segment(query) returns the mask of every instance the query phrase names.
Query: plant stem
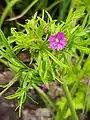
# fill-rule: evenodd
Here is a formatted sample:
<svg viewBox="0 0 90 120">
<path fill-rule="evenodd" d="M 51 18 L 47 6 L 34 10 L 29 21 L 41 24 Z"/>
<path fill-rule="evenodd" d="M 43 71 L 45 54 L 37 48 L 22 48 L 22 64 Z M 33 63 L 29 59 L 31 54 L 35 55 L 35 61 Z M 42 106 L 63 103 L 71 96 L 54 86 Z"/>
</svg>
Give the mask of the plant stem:
<svg viewBox="0 0 90 120">
<path fill-rule="evenodd" d="M 61 0 L 59 0 L 54 2 L 50 5 L 50 6 L 46 8 L 46 11 L 49 11 L 50 10 L 61 2 Z"/>
<path fill-rule="evenodd" d="M 36 89 L 39 94 L 46 100 L 47 100 L 48 103 L 55 109 L 56 109 L 56 106 L 55 105 L 48 97 L 37 85 L 33 84 L 32 86 Z"/>
<path fill-rule="evenodd" d="M 68 87 L 64 79 L 63 80 L 63 85 L 62 83 L 63 90 L 66 96 L 68 104 L 70 108 L 73 119 L 74 120 L 78 120 L 78 117 L 75 110 L 74 105 L 72 100 L 71 95 L 69 91 Z"/>
<path fill-rule="evenodd" d="M 2 58 L 0 58 L 0 62 L 4 64 L 4 65 L 8 67 L 9 66 L 7 61 Z"/>
<path fill-rule="evenodd" d="M 9 9 L 10 17 L 14 17 L 15 15 L 12 7 Z M 19 31 L 18 21 L 16 20 L 15 20 L 16 26 Z M 6 4 L 8 5 L 10 1 L 9 0 L 5 0 Z M 12 24 L 13 26 L 13 23 Z"/>
<path fill-rule="evenodd" d="M 70 10 L 71 8 L 74 9 L 76 1 L 77 0 L 71 0 Z"/>
<path fill-rule="evenodd" d="M 19 0 L 14 0 L 10 1 L 6 8 L 5 8 L 3 13 L 0 19 L 0 27 L 2 27 L 3 22 L 10 8 L 14 6 Z"/>
<path fill-rule="evenodd" d="M 37 0 L 33 0 L 35 1 L 31 1 L 33 2 L 29 4 L 31 5 L 26 6 L 28 7 L 24 9 L 20 15 L 16 16 L 6 20 L 7 21 L 11 21 L 19 19 L 25 15 L 34 5 L 39 1 Z"/>
<path fill-rule="evenodd" d="M 71 90 L 71 95 L 74 96 L 74 94 L 75 94 L 77 89 L 79 86 L 80 81 L 84 76 L 85 73 L 87 69 L 90 64 L 90 54 L 85 62 L 83 67 L 82 70 L 81 70 L 77 80 L 76 81 L 76 82 Z"/>
<path fill-rule="evenodd" d="M 83 77 L 84 75 L 84 71 L 81 71 L 79 75 L 79 77 L 76 81 L 76 82 L 72 88 L 70 93 L 71 93 L 72 98 L 76 92 L 77 89 L 79 85 L 80 81 Z M 66 101 L 64 106 L 60 115 L 62 118 L 62 120 L 64 119 L 64 117 L 66 114 L 68 107 L 68 101 Z"/>
<path fill-rule="evenodd" d="M 76 81 L 74 85 L 71 90 L 71 96 L 73 97 L 75 95 L 76 91 L 79 86 L 80 81 L 84 76 L 85 70 L 86 72 L 88 65 L 89 67 L 90 61 L 90 57 L 89 55 L 84 65 L 82 70 L 80 72 L 79 76 L 77 76 L 78 79 Z M 62 119 L 63 120 L 68 108 L 68 103 L 66 102 L 64 106 L 60 115 Z"/>
</svg>

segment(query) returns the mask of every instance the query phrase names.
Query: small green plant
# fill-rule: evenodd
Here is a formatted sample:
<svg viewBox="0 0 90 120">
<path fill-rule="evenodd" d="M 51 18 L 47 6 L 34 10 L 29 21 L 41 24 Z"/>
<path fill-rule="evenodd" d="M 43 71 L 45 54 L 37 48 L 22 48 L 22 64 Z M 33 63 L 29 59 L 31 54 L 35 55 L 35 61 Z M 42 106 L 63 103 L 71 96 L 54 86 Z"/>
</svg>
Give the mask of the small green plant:
<svg viewBox="0 0 90 120">
<path fill-rule="evenodd" d="M 19 108 L 19 117 L 21 116 L 21 112 L 22 106 L 25 101 L 27 98 L 30 87 L 34 87 L 40 95 L 44 100 L 45 104 L 46 103 L 56 111 L 56 115 L 54 119 L 59 120 L 62 118 L 62 120 L 66 120 L 70 115 L 74 120 L 79 120 L 77 113 L 76 115 L 76 110 L 83 110 L 87 109 L 88 110 L 90 109 L 89 102 L 90 97 L 86 97 L 89 89 L 88 84 L 83 85 L 82 80 L 82 79 L 86 77 L 88 78 L 88 82 L 89 84 L 90 70 L 90 66 L 89 68 L 90 62 L 90 47 L 89 49 L 90 41 L 90 32 L 88 20 L 88 14 L 85 14 L 85 8 L 80 7 L 82 8 L 78 8 L 74 11 L 72 8 L 70 11 L 65 22 L 61 21 L 60 23 L 56 20 L 52 20 L 52 19 L 49 13 L 45 11 L 42 12 L 42 17 L 37 16 L 37 13 L 33 16 L 31 20 L 26 20 L 26 25 L 18 24 L 23 27 L 23 31 L 18 31 L 14 28 L 11 29 L 11 34 L 13 35 L 9 36 L 6 40 L 6 38 L 1 30 L 0 31 L 1 40 L 0 53 L 0 59 L 6 59 L 8 64 L 8 67 L 15 73 L 15 77 L 7 84 L 2 86 L 3 90 L 0 94 L 1 95 L 8 89 L 16 82 L 18 81 L 19 82 L 17 90 L 13 95 L 7 96 L 4 98 L 9 99 L 16 99 L 18 100 L 18 104 L 17 108 Z M 39 86 L 42 86 L 44 83 L 49 90 L 49 83 L 51 83 L 55 81 L 55 80 L 59 81 L 60 85 L 65 93 L 65 97 L 55 102 L 54 102 L 41 90 Z M 23 50 L 28 50 L 30 54 L 30 63 L 31 67 L 26 66 L 24 63 L 19 60 L 16 56 L 20 51 L 25 51 Z M 44 18 L 46 12 L 47 17 L 47 21 Z M 86 53 L 88 57 L 86 59 L 85 57 Z M 79 22 L 80 24 L 77 23 Z"/>
</svg>

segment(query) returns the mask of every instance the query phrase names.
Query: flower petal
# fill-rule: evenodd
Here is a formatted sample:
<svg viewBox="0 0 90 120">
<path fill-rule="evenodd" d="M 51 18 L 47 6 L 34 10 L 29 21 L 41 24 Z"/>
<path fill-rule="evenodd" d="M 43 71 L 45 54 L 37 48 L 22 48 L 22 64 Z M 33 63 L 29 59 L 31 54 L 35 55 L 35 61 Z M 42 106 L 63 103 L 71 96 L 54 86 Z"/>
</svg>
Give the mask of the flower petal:
<svg viewBox="0 0 90 120">
<path fill-rule="evenodd" d="M 65 46 L 67 44 L 67 40 L 68 39 L 64 38 L 60 41 L 60 45 L 61 44 Z"/>
<path fill-rule="evenodd" d="M 50 48 L 55 49 L 53 50 L 57 49 L 57 44 L 55 42 L 51 42 L 50 44 Z"/>
<path fill-rule="evenodd" d="M 55 36 L 54 35 L 50 35 L 49 39 L 48 40 L 48 41 L 53 42 L 54 42 Z"/>
<path fill-rule="evenodd" d="M 58 44 L 58 48 L 56 49 L 61 50 L 65 47 L 61 44 Z"/>
<path fill-rule="evenodd" d="M 59 32 L 56 34 L 56 38 L 63 39 L 64 37 L 64 32 Z"/>
<path fill-rule="evenodd" d="M 64 32 L 59 32 L 55 35 L 50 35 L 50 36 L 48 40 L 50 43 L 50 48 L 53 48 L 51 49 L 55 50 L 58 49 L 56 50 L 60 50 L 64 49 L 65 45 L 66 47 L 67 41 L 67 40 L 64 36 Z"/>
</svg>

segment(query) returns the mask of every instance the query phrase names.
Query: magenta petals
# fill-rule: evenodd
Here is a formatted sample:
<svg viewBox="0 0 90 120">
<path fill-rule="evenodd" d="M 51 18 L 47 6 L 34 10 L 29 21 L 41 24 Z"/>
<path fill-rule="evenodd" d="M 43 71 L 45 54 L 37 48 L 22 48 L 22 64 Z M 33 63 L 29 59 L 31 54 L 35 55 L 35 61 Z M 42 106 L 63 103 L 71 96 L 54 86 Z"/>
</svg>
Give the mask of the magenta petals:
<svg viewBox="0 0 90 120">
<path fill-rule="evenodd" d="M 52 42 L 54 41 L 55 37 L 54 35 L 51 35 L 48 40 Z"/>
<path fill-rule="evenodd" d="M 63 39 L 64 37 L 64 32 L 58 32 L 56 35 L 57 38 Z"/>
<path fill-rule="evenodd" d="M 67 40 L 64 36 L 64 32 L 59 32 L 55 35 L 50 35 L 50 36 L 48 40 L 50 43 L 50 48 L 53 48 L 51 49 L 55 50 L 58 49 L 56 50 L 60 50 L 64 49 L 65 45 L 66 47 L 67 41 Z"/>
<path fill-rule="evenodd" d="M 45 92 L 46 92 L 46 88 L 47 89 L 45 84 L 43 84 L 42 87 L 42 91 Z"/>
</svg>

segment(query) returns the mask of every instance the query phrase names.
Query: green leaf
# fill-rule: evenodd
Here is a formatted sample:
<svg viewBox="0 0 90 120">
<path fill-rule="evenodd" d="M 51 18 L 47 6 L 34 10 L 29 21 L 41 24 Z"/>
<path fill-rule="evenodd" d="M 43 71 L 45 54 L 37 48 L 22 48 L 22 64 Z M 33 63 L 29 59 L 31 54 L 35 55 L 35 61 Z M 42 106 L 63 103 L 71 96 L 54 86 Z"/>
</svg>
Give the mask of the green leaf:
<svg viewBox="0 0 90 120">
<path fill-rule="evenodd" d="M 18 72 L 14 78 L 7 84 L 3 91 L 0 92 L 0 96 L 5 92 L 17 81 L 18 81 L 18 77 L 19 78 L 21 74 L 21 70 L 19 71 Z"/>
<path fill-rule="evenodd" d="M 87 14 L 84 19 L 82 25 L 80 27 L 81 32 L 84 28 L 87 22 L 87 20 L 89 15 Z"/>
<path fill-rule="evenodd" d="M 40 53 L 39 52 L 38 59 L 38 66 L 39 74 L 41 77 L 41 79 L 43 79 L 43 75 L 42 62 L 42 58 Z"/>
<path fill-rule="evenodd" d="M 59 60 L 52 54 L 50 52 L 46 50 L 46 51 L 51 58 L 52 58 L 55 63 L 64 68 L 70 68 L 65 64 L 63 63 Z"/>
<path fill-rule="evenodd" d="M 82 51 L 85 53 L 90 54 L 90 48 L 85 47 L 76 45 L 73 45 L 73 46 Z"/>
<path fill-rule="evenodd" d="M 19 97 L 17 96 L 21 96 L 21 93 L 19 93 L 15 92 L 17 93 L 4 97 L 6 99 L 14 99 Z"/>
<path fill-rule="evenodd" d="M 76 31 L 76 29 L 80 26 L 78 25 L 74 27 L 70 32 L 71 34 L 75 33 L 73 32 Z"/>
</svg>

